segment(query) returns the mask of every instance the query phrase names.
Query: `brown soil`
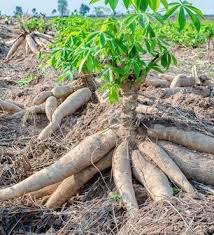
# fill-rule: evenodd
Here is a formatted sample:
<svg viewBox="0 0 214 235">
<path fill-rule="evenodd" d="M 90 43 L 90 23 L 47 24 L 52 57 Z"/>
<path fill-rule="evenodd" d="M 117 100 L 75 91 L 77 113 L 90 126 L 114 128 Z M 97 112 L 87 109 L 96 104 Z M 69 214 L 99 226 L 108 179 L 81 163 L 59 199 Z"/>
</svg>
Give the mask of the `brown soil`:
<svg viewBox="0 0 214 235">
<path fill-rule="evenodd" d="M 106 170 L 102 175 L 98 174 L 83 188 L 79 194 L 68 202 L 59 211 L 52 211 L 42 207 L 41 200 L 35 201 L 28 196 L 2 203 L 0 207 L 0 234 L 108 234 L 117 234 L 121 229 L 121 234 L 185 234 L 185 232 L 194 232 L 189 234 L 214 234 L 213 203 L 214 199 L 213 195 L 206 195 L 202 200 L 196 201 L 191 200 L 184 195 L 159 204 L 152 203 L 145 191 L 136 181 L 134 185 L 141 210 L 135 219 L 128 219 L 115 190 L 114 184 L 110 172 Z M 50 140 L 39 142 L 35 138 L 48 123 L 46 116 L 41 114 L 30 117 L 25 121 L 19 117 L 13 118 L 7 114 L 0 114 L 0 188 L 16 183 L 52 163 L 87 136 L 110 126 L 116 130 L 117 125 L 120 120 L 121 106 L 117 105 L 100 104 L 94 99 L 74 114 L 64 119 L 61 128 Z M 141 92 L 143 103 L 158 108 L 159 112 L 154 115 L 139 115 L 135 125 L 140 126 L 137 138 L 138 142 L 144 138 L 146 126 L 152 123 L 163 123 L 167 125 L 173 124 L 186 129 L 193 129 L 214 136 L 214 117 L 213 112 L 214 98 L 213 94 L 203 98 L 200 94 L 177 94 L 167 98 L 162 98 L 162 89 L 146 88 L 142 87 Z M 0 60 L 0 98 L 15 101 L 26 106 L 31 106 L 33 98 L 41 91 L 50 90 L 58 81 L 59 73 L 50 68 L 40 67 L 36 58 L 32 54 L 25 58 L 22 47 L 10 63 L 4 63 L 3 59 L 9 48 L 0 43 L 0 48 L 3 52 L 3 56 Z M 199 75 L 206 75 L 214 79 L 214 60 L 208 60 L 205 47 L 192 50 L 179 48 L 175 49 L 180 65 L 171 69 L 170 73 L 175 75 L 181 73 L 189 75 L 193 64 L 197 65 Z M 16 26 L 9 26 L 6 38 L 14 38 L 19 32 L 11 30 Z M 2 41 L 7 40 L 2 37 Z"/>
</svg>

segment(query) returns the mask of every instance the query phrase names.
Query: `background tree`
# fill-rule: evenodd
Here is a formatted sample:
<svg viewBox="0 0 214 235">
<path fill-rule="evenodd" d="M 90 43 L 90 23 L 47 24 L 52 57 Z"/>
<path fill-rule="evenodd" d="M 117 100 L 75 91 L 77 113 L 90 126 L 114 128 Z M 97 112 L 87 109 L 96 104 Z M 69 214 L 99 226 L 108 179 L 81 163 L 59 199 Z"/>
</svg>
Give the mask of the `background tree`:
<svg viewBox="0 0 214 235">
<path fill-rule="evenodd" d="M 74 15 L 78 16 L 78 12 L 76 8 L 74 11 Z"/>
<path fill-rule="evenodd" d="M 23 15 L 23 11 L 21 6 L 16 6 L 14 13 L 15 16 L 19 16 Z"/>
<path fill-rule="evenodd" d="M 36 8 L 33 8 L 32 11 L 33 16 L 38 16 L 38 14 Z"/>
<path fill-rule="evenodd" d="M 56 15 L 57 11 L 56 9 L 53 9 L 51 13 L 52 15 Z"/>
<path fill-rule="evenodd" d="M 101 17 L 105 15 L 102 7 L 95 7 L 95 13 L 97 17 Z"/>
<path fill-rule="evenodd" d="M 90 11 L 90 7 L 89 6 L 85 4 L 81 4 L 80 11 L 79 10 L 81 16 L 82 15 L 84 16 Z"/>
<path fill-rule="evenodd" d="M 58 11 L 61 17 L 66 15 L 68 12 L 68 4 L 67 0 L 58 0 Z"/>
</svg>

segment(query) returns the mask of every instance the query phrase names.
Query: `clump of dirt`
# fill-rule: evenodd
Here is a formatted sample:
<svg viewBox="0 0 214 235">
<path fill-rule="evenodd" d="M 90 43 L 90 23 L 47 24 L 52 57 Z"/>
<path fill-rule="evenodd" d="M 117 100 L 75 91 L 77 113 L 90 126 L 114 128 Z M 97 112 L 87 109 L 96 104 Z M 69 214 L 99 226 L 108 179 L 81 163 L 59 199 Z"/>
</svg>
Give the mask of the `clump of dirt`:
<svg viewBox="0 0 214 235">
<path fill-rule="evenodd" d="M 9 28 L 3 25 L 0 25 L 0 38 L 5 39 L 6 39 L 10 38 L 10 34 L 13 32 L 9 29 L 7 29 Z"/>
<path fill-rule="evenodd" d="M 4 43 L 0 41 L 0 59 L 4 58 L 7 53 L 8 53 L 9 49 Z"/>
</svg>

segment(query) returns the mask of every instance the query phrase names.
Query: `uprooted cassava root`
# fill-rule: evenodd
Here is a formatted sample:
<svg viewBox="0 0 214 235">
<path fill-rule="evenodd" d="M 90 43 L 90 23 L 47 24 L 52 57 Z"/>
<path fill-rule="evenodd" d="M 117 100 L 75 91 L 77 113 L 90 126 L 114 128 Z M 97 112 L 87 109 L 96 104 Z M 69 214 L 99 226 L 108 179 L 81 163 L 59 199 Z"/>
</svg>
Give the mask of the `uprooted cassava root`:
<svg viewBox="0 0 214 235">
<path fill-rule="evenodd" d="M 49 41 L 50 42 L 52 42 L 53 38 L 51 35 L 44 34 L 39 32 L 33 32 L 33 35 L 39 37 L 39 38 L 43 38 Z"/>
<path fill-rule="evenodd" d="M 188 77 L 185 75 L 181 74 L 179 75 L 178 75 L 175 77 L 171 83 L 170 88 L 174 89 L 178 87 L 190 87 L 196 85 L 196 81 L 194 77 Z"/>
<path fill-rule="evenodd" d="M 12 57 L 17 50 L 21 45 L 24 41 L 25 43 L 25 53 L 28 54 L 29 52 L 29 48 L 33 53 L 37 53 L 39 50 L 38 46 L 39 48 L 40 46 L 42 50 L 43 47 L 47 48 L 47 44 L 49 44 L 52 40 L 53 39 L 50 35 L 46 35 L 38 32 L 27 34 L 27 32 L 25 32 L 20 35 L 14 40 L 12 42 L 12 46 L 7 55 L 5 61 L 8 62 Z M 11 44 L 11 42 L 8 43 Z"/>
<path fill-rule="evenodd" d="M 42 140 L 49 137 L 50 135 L 60 127 L 61 122 L 63 118 L 74 113 L 76 111 L 82 106 L 90 100 L 92 94 L 90 90 L 87 88 L 82 88 L 72 94 L 60 105 L 59 105 L 55 111 L 52 116 L 52 122 L 42 131 L 38 137 L 38 139 Z"/>
<path fill-rule="evenodd" d="M 51 96 L 53 96 L 53 93 L 50 91 L 44 91 L 42 92 L 36 96 L 33 100 L 33 104 L 35 105 L 39 105 L 43 103 Z"/>
<path fill-rule="evenodd" d="M 170 85 L 170 83 L 168 81 L 157 78 L 147 78 L 144 83 L 145 86 L 152 86 L 157 88 L 158 87 L 163 87 L 161 88 L 169 87 Z"/>
<path fill-rule="evenodd" d="M 33 53 L 37 53 L 39 51 L 36 43 L 33 38 L 32 38 L 30 34 L 26 36 L 26 42 L 27 42 L 30 49 Z"/>
<path fill-rule="evenodd" d="M 25 34 L 21 34 L 15 41 L 9 51 L 6 57 L 6 60 L 7 62 L 10 58 L 11 60 L 11 58 L 22 43 L 24 42 L 25 38 Z"/>
<path fill-rule="evenodd" d="M 48 119 L 51 123 L 52 119 L 52 116 L 55 111 L 56 110 L 58 105 L 58 102 L 56 98 L 57 97 L 51 96 L 46 100 L 45 109 L 45 111 Z"/>
<path fill-rule="evenodd" d="M 74 174 L 76 174 L 85 168 L 95 163 L 101 159 L 110 151 L 114 148 L 117 142 L 117 137 L 115 133 L 111 130 L 107 130 L 88 137 L 84 140 L 78 145 L 60 159 L 53 164 L 46 168 L 36 173 L 19 183 L 7 188 L 0 190 L 0 200 L 6 200 L 21 196 L 28 193 L 38 190 L 49 185 L 57 183 Z"/>
<path fill-rule="evenodd" d="M 70 95 L 76 90 L 75 85 L 76 85 L 76 81 L 73 81 L 70 85 L 58 86 L 52 89 L 51 91 L 56 98 L 66 98 Z"/>
<path fill-rule="evenodd" d="M 160 74 L 159 77 L 159 79 L 165 80 L 169 82 L 171 85 L 171 83 L 173 80 L 175 76 L 170 74 Z"/>
<path fill-rule="evenodd" d="M 51 195 L 57 188 L 60 184 L 60 181 L 59 183 L 53 184 L 45 187 L 39 190 L 33 192 L 29 194 L 32 198 L 37 199 L 45 197 Z"/>
<path fill-rule="evenodd" d="M 202 154 L 198 152 L 198 153 L 194 151 L 194 152 L 184 147 L 180 146 L 177 145 L 167 141 L 159 141 L 159 144 L 166 150 L 169 155 L 173 160 L 179 167 L 186 176 L 188 179 L 192 179 L 194 180 L 205 184 L 214 185 L 214 161 L 213 156 L 205 156 Z"/>
<path fill-rule="evenodd" d="M 196 193 L 194 189 L 187 179 L 185 175 L 183 174 L 179 168 L 166 152 L 158 145 L 152 142 L 146 141 L 139 146 L 140 151 L 145 154 L 152 160 L 153 160 L 162 171 L 178 186 L 193 197 L 197 197 Z"/>
<path fill-rule="evenodd" d="M 22 111 L 22 108 L 17 105 L 13 102 L 7 101 L 3 101 L 5 100 L 0 99 L 0 111 L 5 112 L 13 112 L 11 113 L 15 112 L 19 112 Z"/>
<path fill-rule="evenodd" d="M 135 177 L 140 183 L 144 185 L 147 191 L 150 195 L 154 201 L 157 201 L 168 198 L 174 195 L 169 181 L 165 174 L 151 162 L 147 161 L 144 157 L 142 153 L 141 154 L 138 150 L 134 150 L 132 154 L 132 170 Z"/>
<path fill-rule="evenodd" d="M 84 169 L 80 172 L 67 178 L 61 183 L 60 184 L 50 197 L 45 205 L 49 208 L 57 208 L 61 206 L 68 200 L 73 196 L 76 195 L 80 188 L 90 180 L 98 171 L 102 171 L 112 166 L 112 159 L 113 151 L 111 151 L 102 159 L 93 165 L 88 167 L 89 168 Z"/>
<path fill-rule="evenodd" d="M 38 105 L 34 105 L 28 108 L 27 108 L 26 112 L 29 113 L 34 114 L 45 113 L 45 103 Z"/>
<path fill-rule="evenodd" d="M 138 104 L 138 105 L 135 110 L 137 113 L 153 114 L 157 113 L 158 111 L 159 110 L 155 107 L 153 107 L 141 104 Z"/>
<path fill-rule="evenodd" d="M 56 196 L 52 195 L 52 202 L 54 202 L 54 198 L 55 198 L 62 194 L 59 192 L 55 192 L 59 185 L 63 192 L 67 192 L 66 197 L 66 199 L 64 194 L 62 195 L 63 199 L 58 199 L 61 201 L 61 205 L 62 204 L 68 199 L 74 195 L 79 189 L 86 182 L 96 174 L 98 170 L 101 171 L 111 166 L 112 158 L 112 151 L 110 151 L 104 159 L 102 159 L 93 166 L 90 166 L 73 176 L 71 176 L 67 178 L 63 181 L 62 182 L 51 185 L 48 186 L 34 192 L 30 193 L 30 196 L 34 198 L 35 199 L 43 198 L 43 197 L 51 195 L 53 192 Z M 49 200 L 50 207 L 52 205 L 51 200 Z M 59 203 L 58 201 L 57 199 L 57 203 Z M 55 206 L 57 206 L 56 203 Z"/>
<path fill-rule="evenodd" d="M 214 154 L 214 138 L 194 131 L 186 131 L 179 129 L 175 127 L 168 127 L 161 125 L 157 124 L 150 127 L 147 131 L 148 135 L 153 138 L 162 140 L 166 140 L 171 141 L 175 143 L 180 144 L 194 150 L 198 150 L 198 151 L 207 153 Z"/>
<path fill-rule="evenodd" d="M 162 98 L 171 96 L 177 94 L 177 93 L 188 94 L 192 93 L 203 97 L 209 97 L 211 93 L 211 89 L 208 87 L 203 87 L 199 86 L 201 87 L 179 87 L 172 89 L 173 88 L 168 88 L 162 89 L 162 96 L 161 96 Z"/>
<path fill-rule="evenodd" d="M 45 113 L 45 103 L 38 105 L 34 105 L 25 109 L 23 109 L 10 117 L 15 118 L 22 118 L 22 116 L 24 120 L 22 121 L 26 122 L 29 118 L 30 117 L 32 116 L 30 115 L 41 114 Z"/>
<path fill-rule="evenodd" d="M 128 211 L 133 211 L 131 210 L 139 209 L 132 183 L 132 175 L 131 170 L 129 153 L 128 144 L 125 140 L 117 148 L 113 156 L 112 168 L 113 172 L 114 181 L 117 189 L 120 194 L 121 197 L 124 204 Z"/>
</svg>

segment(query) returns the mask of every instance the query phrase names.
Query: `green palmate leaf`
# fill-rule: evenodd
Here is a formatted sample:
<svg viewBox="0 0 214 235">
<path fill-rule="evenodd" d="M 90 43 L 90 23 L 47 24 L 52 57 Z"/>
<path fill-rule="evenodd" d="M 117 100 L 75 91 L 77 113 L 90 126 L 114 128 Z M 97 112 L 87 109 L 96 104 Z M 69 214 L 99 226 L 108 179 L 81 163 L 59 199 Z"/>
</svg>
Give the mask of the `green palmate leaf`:
<svg viewBox="0 0 214 235">
<path fill-rule="evenodd" d="M 141 11 L 145 12 L 147 9 L 149 4 L 149 0 L 139 0 L 140 3 L 139 8 Z"/>
<path fill-rule="evenodd" d="M 119 0 L 108 0 L 108 2 L 109 4 L 113 11 L 114 10 L 115 10 L 119 2 Z"/>
<path fill-rule="evenodd" d="M 93 4 L 101 0 L 91 0 L 90 3 L 91 4 Z"/>
<path fill-rule="evenodd" d="M 125 20 L 124 22 L 128 28 L 133 22 L 135 22 L 138 18 L 138 14 L 132 14 L 134 15 L 129 15 Z"/>
<path fill-rule="evenodd" d="M 204 19 L 205 19 L 203 12 L 199 9 L 189 4 L 185 4 L 185 6 L 184 4 L 185 8 L 187 8 L 192 11 L 199 16 Z"/>
<path fill-rule="evenodd" d="M 139 78 L 141 71 L 142 67 L 141 69 L 142 66 L 136 62 L 134 64 L 134 71 L 136 78 Z"/>
<path fill-rule="evenodd" d="M 173 55 L 171 55 L 171 58 L 175 66 L 176 64 L 177 66 L 177 60 L 175 56 Z"/>
<path fill-rule="evenodd" d="M 152 10 L 156 12 L 160 7 L 160 0 L 149 0 L 149 5 Z"/>
<path fill-rule="evenodd" d="M 123 0 L 124 4 L 127 9 L 129 8 L 131 4 L 131 0 Z"/>
<path fill-rule="evenodd" d="M 161 0 L 162 5 L 167 9 L 168 9 L 168 4 L 167 0 Z"/>
<path fill-rule="evenodd" d="M 174 5 L 170 8 L 168 10 L 165 14 L 164 17 L 164 19 L 168 19 L 171 15 L 172 16 L 175 11 L 180 7 L 180 4 L 175 4 L 177 5 Z"/>
<path fill-rule="evenodd" d="M 139 22 L 142 27 L 143 28 L 144 28 L 148 27 L 149 23 L 149 18 L 145 15 L 139 15 L 138 18 Z"/>
<path fill-rule="evenodd" d="M 181 7 L 179 13 L 178 19 L 179 27 L 180 27 L 179 29 L 181 32 L 184 28 L 186 24 L 186 18 L 185 14 L 184 7 Z"/>
<path fill-rule="evenodd" d="M 100 41 L 103 47 L 105 46 L 106 42 L 106 38 L 104 33 L 101 33 L 100 36 Z"/>
<path fill-rule="evenodd" d="M 109 100 L 111 104 L 112 104 L 118 101 L 119 99 L 119 88 L 116 86 L 112 86 L 111 88 L 110 86 L 109 93 Z"/>
<path fill-rule="evenodd" d="M 168 55 L 169 54 L 165 53 L 164 54 L 161 58 L 161 65 L 165 68 L 169 67 L 168 66 Z"/>
<path fill-rule="evenodd" d="M 198 16 L 193 13 L 187 8 L 185 8 L 185 9 L 190 17 L 192 21 L 194 26 L 199 33 L 201 26 L 201 25 L 200 21 L 198 17 Z"/>
</svg>

